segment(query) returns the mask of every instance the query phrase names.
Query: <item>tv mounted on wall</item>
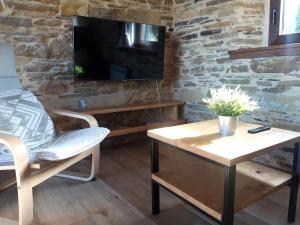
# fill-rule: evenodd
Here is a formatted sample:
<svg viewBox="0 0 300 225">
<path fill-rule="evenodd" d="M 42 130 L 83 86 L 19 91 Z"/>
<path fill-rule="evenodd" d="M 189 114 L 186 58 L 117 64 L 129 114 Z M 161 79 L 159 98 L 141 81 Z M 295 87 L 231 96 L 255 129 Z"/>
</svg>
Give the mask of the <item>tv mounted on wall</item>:
<svg viewBox="0 0 300 225">
<path fill-rule="evenodd" d="M 135 23 L 92 18 L 79 16 L 73 16 L 73 37 L 74 59 L 74 72 L 77 79 L 82 80 L 144 80 L 151 79 L 155 80 L 163 78 L 164 70 L 165 34 L 165 27 L 156 25 Z"/>
</svg>

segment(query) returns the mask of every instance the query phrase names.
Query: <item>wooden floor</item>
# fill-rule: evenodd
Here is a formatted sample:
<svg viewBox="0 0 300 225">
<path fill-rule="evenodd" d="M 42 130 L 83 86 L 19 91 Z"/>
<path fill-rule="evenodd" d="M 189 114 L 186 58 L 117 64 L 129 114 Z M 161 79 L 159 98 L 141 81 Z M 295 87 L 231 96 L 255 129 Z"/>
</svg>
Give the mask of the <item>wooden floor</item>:
<svg viewBox="0 0 300 225">
<path fill-rule="evenodd" d="M 142 141 L 137 143 L 125 145 L 114 149 L 106 149 L 102 151 L 101 168 L 97 181 L 85 183 L 59 178 L 53 178 L 34 189 L 34 225 L 207 225 L 211 223 L 200 217 L 200 214 L 183 203 L 171 194 L 162 189 L 161 194 L 161 213 L 155 217 L 151 215 L 150 169 L 150 146 L 148 142 Z M 288 188 L 283 188 L 282 190 L 246 209 L 235 216 L 235 225 L 282 225 L 289 224 L 286 222 L 288 198 L 289 197 Z M 12 219 L 17 218 L 17 204 L 16 191 L 15 187 L 0 193 L 0 216 L 5 216 Z M 172 151 L 165 146 L 160 156 L 162 163 L 166 160 L 180 160 L 180 152 Z M 296 225 L 300 225 L 300 206 L 297 215 L 297 220 Z M 84 171 L 86 164 L 82 163 L 79 169 Z M 5 178 L 4 174 L 0 172 L 0 180 Z"/>
</svg>

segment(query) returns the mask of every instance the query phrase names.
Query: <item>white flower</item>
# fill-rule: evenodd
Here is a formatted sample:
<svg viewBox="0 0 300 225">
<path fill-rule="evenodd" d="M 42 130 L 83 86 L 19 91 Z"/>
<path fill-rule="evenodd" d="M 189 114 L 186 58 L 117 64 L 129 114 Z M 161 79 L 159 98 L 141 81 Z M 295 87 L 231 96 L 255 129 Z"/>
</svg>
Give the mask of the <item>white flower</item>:
<svg viewBox="0 0 300 225">
<path fill-rule="evenodd" d="M 213 110 L 218 114 L 216 115 L 233 116 L 238 116 L 248 111 L 252 111 L 259 108 L 256 101 L 251 100 L 251 99 L 248 95 L 241 91 L 239 85 L 237 88 L 233 89 L 227 88 L 224 86 L 222 88 L 216 89 L 210 89 L 211 97 L 212 98 L 204 98 L 203 101 L 208 104 L 208 107 L 212 110 Z"/>
</svg>

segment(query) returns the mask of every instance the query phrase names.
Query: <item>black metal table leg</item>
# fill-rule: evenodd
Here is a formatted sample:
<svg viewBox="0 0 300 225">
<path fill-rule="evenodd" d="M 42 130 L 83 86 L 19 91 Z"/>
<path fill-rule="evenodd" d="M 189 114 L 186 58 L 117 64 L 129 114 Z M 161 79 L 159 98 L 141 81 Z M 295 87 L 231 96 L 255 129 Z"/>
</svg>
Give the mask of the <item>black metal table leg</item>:
<svg viewBox="0 0 300 225">
<path fill-rule="evenodd" d="M 159 213 L 160 213 L 160 195 L 159 184 L 158 184 L 154 181 L 151 178 L 152 194 L 152 214 L 155 215 Z M 151 151 L 151 172 L 154 173 L 159 172 L 159 145 L 158 141 L 154 140 L 152 140 Z"/>
<path fill-rule="evenodd" d="M 292 177 L 290 187 L 291 188 L 290 193 L 289 205 L 288 214 L 288 221 L 289 223 L 293 223 L 295 220 L 297 205 L 298 190 L 299 180 L 299 168 L 298 170 L 299 163 L 299 159 L 300 143 L 296 143 L 295 145 L 294 154 L 293 164 Z"/>
<path fill-rule="evenodd" d="M 235 190 L 235 186 L 236 170 L 236 166 L 232 166 L 230 167 L 226 166 L 225 168 L 224 181 L 224 194 L 223 213 L 222 224 L 225 225 L 233 225 L 234 217 L 234 210 Z"/>
</svg>

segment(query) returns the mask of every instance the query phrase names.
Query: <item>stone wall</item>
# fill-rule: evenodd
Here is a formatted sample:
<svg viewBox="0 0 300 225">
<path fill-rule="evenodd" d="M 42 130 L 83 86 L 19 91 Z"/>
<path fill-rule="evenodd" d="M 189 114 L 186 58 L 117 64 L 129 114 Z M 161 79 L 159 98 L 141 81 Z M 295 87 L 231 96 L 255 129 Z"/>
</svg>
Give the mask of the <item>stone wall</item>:
<svg viewBox="0 0 300 225">
<path fill-rule="evenodd" d="M 8 17 L 0 17 L 0 42 L 9 42 L 15 47 L 17 58 L 17 69 L 23 84 L 25 87 L 35 92 L 47 107 L 62 107 L 73 108 L 78 106 L 78 101 L 80 97 L 86 97 L 89 106 L 123 104 L 140 101 L 153 101 L 157 98 L 156 91 L 156 83 L 151 81 L 101 82 L 75 82 L 73 78 L 72 53 L 72 34 L 71 15 L 78 15 L 157 24 L 161 24 L 170 27 L 173 21 L 172 13 L 172 1 L 168 0 L 76 0 L 32 0 L 28 1 L 18 0 L 4 0 L 8 8 L 13 9 L 8 13 Z M 171 87 L 173 60 L 172 46 L 168 35 L 166 43 L 166 54 L 165 79 L 159 83 L 162 98 L 170 98 L 171 94 Z M 4 10 L 0 7 L 0 15 L 6 15 Z"/>
<path fill-rule="evenodd" d="M 277 57 L 240 60 L 229 60 L 228 50 L 250 47 L 258 47 L 263 45 L 264 31 L 265 9 L 265 0 L 205 0 L 199 1 L 189 0 L 185 1 L 175 0 L 174 9 L 175 24 L 174 33 L 174 40 L 177 50 L 175 55 L 176 75 L 173 91 L 175 98 L 186 101 L 185 117 L 190 121 L 196 121 L 209 119 L 216 116 L 203 103 L 202 98 L 206 97 L 210 88 L 225 85 L 232 87 L 239 86 L 260 103 L 261 109 L 243 116 L 241 120 L 258 123 L 270 123 L 275 126 L 300 131 L 300 75 L 299 71 L 300 57 Z M 265 156 L 261 160 L 275 166 L 286 168 L 291 164 L 291 154 L 278 151 L 272 155 Z"/>
<path fill-rule="evenodd" d="M 264 123 L 269 123 L 276 126 L 300 131 L 300 57 L 279 57 L 229 61 L 228 51 L 240 48 L 263 46 L 264 41 L 265 0 L 75 0 L 4 0 L 12 11 L 7 13 L 8 17 L 0 17 L 0 42 L 10 42 L 16 47 L 18 71 L 24 86 L 34 91 L 47 106 L 66 107 L 77 107 L 78 100 L 82 95 L 87 99 L 90 106 L 99 105 L 114 105 L 140 101 L 152 101 L 156 99 L 156 82 L 145 81 L 109 82 L 77 82 L 73 81 L 71 38 L 71 15 L 79 15 L 167 25 L 168 31 L 166 46 L 165 80 L 159 82 L 162 98 L 170 98 L 172 94 L 174 98 L 186 101 L 185 118 L 189 121 L 196 121 L 214 118 L 213 113 L 208 110 L 202 99 L 207 95 L 210 88 L 225 85 L 234 87 L 238 85 L 260 103 L 261 109 L 243 116 L 242 120 L 251 122 Z M 286 168 L 290 163 L 290 154 L 279 152 L 272 156 L 267 156 L 262 160 L 268 162 L 272 165 Z M 0 15 L 5 14 L 0 7 Z"/>
</svg>

